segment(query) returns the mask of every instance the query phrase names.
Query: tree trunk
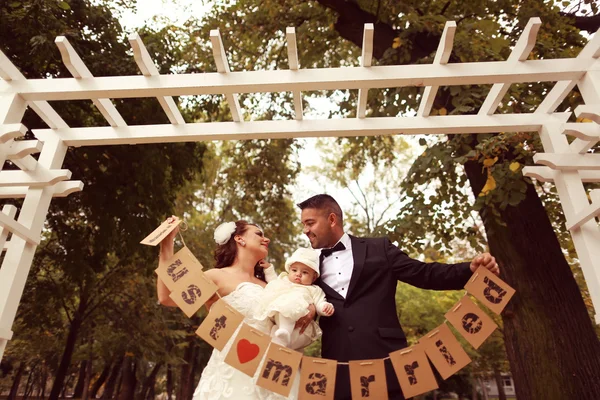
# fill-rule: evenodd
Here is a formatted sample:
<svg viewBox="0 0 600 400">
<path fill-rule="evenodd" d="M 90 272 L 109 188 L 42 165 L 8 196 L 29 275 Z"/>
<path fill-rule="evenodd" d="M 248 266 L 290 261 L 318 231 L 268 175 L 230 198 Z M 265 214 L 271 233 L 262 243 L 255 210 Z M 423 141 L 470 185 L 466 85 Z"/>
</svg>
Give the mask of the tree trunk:
<svg viewBox="0 0 600 400">
<path fill-rule="evenodd" d="M 115 389 L 115 385 L 121 369 L 123 361 L 124 356 L 120 356 L 114 364 L 111 372 L 101 397 L 102 399 L 106 399 L 108 400 L 112 398 Z"/>
<path fill-rule="evenodd" d="M 511 206 L 500 212 L 500 218 L 507 226 L 499 225 L 488 208 L 479 211 L 485 225 L 491 252 L 497 259 L 501 267 L 501 277 L 516 290 L 516 294 L 511 300 L 503 314 L 505 344 L 518 399 L 600 399 L 600 344 L 577 285 L 543 206 L 533 186 L 528 183 L 525 199 L 515 207 Z M 475 196 L 479 194 L 487 178 L 479 163 L 468 161 L 465 169 Z"/>
<path fill-rule="evenodd" d="M 11 389 L 7 398 L 7 400 L 16 400 L 18 393 L 18 391 L 22 377 L 23 374 L 25 370 L 25 363 L 21 362 L 18 369 L 12 384 Z"/>
<path fill-rule="evenodd" d="M 193 380 L 194 366 L 195 361 L 197 352 L 197 347 L 194 342 L 190 340 L 189 344 L 184 353 L 184 363 L 181 367 L 180 383 L 178 393 L 177 400 L 191 400 L 193 395 L 194 387 L 192 380 Z"/>
<path fill-rule="evenodd" d="M 166 385 L 167 395 L 167 400 L 172 400 L 173 390 L 173 381 L 172 368 L 171 364 L 168 364 L 167 367 Z"/>
<path fill-rule="evenodd" d="M 507 400 L 506 395 L 504 388 L 504 381 L 501 375 L 501 373 L 499 369 L 495 366 L 493 368 L 494 376 L 498 390 L 498 399 L 501 400 Z"/>
<path fill-rule="evenodd" d="M 163 364 L 162 362 L 156 364 L 149 375 L 146 378 L 138 395 L 138 400 L 145 400 L 148 396 L 151 389 L 155 385 L 156 377 L 159 371 Z"/>
<path fill-rule="evenodd" d="M 79 400 L 82 396 L 84 386 L 88 362 L 89 361 L 85 360 L 80 363 L 78 378 L 74 391 L 73 396 L 73 397 Z"/>
<path fill-rule="evenodd" d="M 83 304 L 81 301 L 78 311 L 75 313 L 70 325 L 66 343 L 63 353 L 61 361 L 57 370 L 49 398 L 49 400 L 58 400 L 70 365 L 73 353 L 82 322 L 81 320 L 82 312 L 84 308 Z"/>
<path fill-rule="evenodd" d="M 484 379 L 482 378 L 484 377 L 479 376 L 478 379 L 478 381 L 480 385 L 482 393 L 482 396 L 483 400 L 489 400 L 487 388 L 486 388 Z"/>
<path fill-rule="evenodd" d="M 22 400 L 26 400 L 29 398 L 33 384 L 34 381 L 33 376 L 34 376 L 35 368 L 31 368 L 25 387 L 24 396 L 23 394 Z"/>
<path fill-rule="evenodd" d="M 92 376 L 92 372 L 93 366 L 91 358 L 86 368 L 85 380 L 83 389 L 82 396 L 81 395 L 82 400 L 88 400 L 89 398 L 90 387 Z"/>
<path fill-rule="evenodd" d="M 107 379 L 111 370 L 111 363 L 108 363 L 105 367 L 101 373 L 99 377 L 94 383 L 92 386 L 90 393 L 90 398 L 95 399 L 99 390 Z"/>
<path fill-rule="evenodd" d="M 131 357 L 126 357 L 123 363 L 121 385 L 118 395 L 118 400 L 130 400 L 134 398 L 135 394 L 135 388 L 137 383 L 136 376 L 136 360 Z"/>
</svg>

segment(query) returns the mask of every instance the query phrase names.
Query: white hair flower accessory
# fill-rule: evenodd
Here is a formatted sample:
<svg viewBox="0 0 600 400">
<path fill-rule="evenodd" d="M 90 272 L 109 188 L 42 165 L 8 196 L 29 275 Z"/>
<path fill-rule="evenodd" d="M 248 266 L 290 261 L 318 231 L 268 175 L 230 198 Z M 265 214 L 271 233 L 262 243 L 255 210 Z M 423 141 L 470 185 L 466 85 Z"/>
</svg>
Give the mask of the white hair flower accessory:
<svg viewBox="0 0 600 400">
<path fill-rule="evenodd" d="M 236 225 L 235 222 L 226 222 L 221 224 L 215 229 L 214 236 L 215 242 L 220 245 L 227 243 L 236 229 Z"/>
</svg>

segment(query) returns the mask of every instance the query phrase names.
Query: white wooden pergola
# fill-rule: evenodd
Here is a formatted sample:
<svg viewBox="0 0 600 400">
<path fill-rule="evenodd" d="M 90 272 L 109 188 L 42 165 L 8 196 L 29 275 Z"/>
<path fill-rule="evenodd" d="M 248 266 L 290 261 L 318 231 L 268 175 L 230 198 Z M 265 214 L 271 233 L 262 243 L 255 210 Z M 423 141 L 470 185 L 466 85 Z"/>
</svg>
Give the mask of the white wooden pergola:
<svg viewBox="0 0 600 400">
<path fill-rule="evenodd" d="M 0 249 L 6 252 L 0 271 L 0 360 L 12 335 L 12 326 L 51 200 L 83 189 L 82 181 L 71 180 L 71 171 L 61 169 L 68 146 L 84 146 L 243 139 L 406 134 L 461 134 L 515 131 L 539 133 L 545 152 L 533 156 L 538 166 L 523 168 L 523 174 L 542 181 L 555 183 L 596 311 L 596 322 L 600 324 L 600 228 L 596 220 L 600 213 L 600 190 L 586 191 L 584 182 L 600 182 L 600 154 L 587 153 L 600 139 L 600 33 L 596 33 L 575 59 L 527 60 L 542 21 L 532 17 L 507 61 L 448 64 L 456 26 L 453 21 L 446 24 L 434 61 L 428 65 L 371 66 L 374 25 L 365 24 L 360 67 L 313 69 L 299 69 L 294 28 L 287 28 L 289 70 L 230 72 L 219 32 L 215 30 L 210 33 L 217 73 L 160 75 L 139 36 L 135 34 L 129 38 L 141 76 L 94 77 L 65 37 L 57 37 L 56 42 L 65 65 L 74 78 L 48 79 L 26 79 L 4 54 L 0 55 L 0 160 L 9 160 L 21 170 L 0 171 L 0 199 L 25 198 L 19 213 L 14 205 L 5 205 L 0 214 Z M 336 89 L 360 89 L 356 119 L 303 120 L 301 91 L 331 90 Z M 425 89 L 416 117 L 365 118 L 368 89 L 424 85 Z M 463 85 L 494 84 L 477 115 L 451 116 L 429 116 L 439 86 Z M 244 121 L 237 93 L 293 92 L 295 120 Z M 171 96 L 225 94 L 234 122 L 186 123 Z M 557 82 L 533 113 L 494 114 L 510 84 L 541 81 Z M 110 99 L 111 98 L 157 97 L 171 124 L 128 126 Z M 91 100 L 110 125 L 103 127 L 69 127 L 48 102 L 55 100 Z M 556 108 L 577 84 L 585 103 L 574 111 L 576 116 L 591 119 L 594 123 L 566 123 L 571 112 L 555 113 Z M 16 140 L 28 130 L 21 122 L 27 107 L 31 107 L 50 128 L 32 130 L 37 140 Z M 30 154 L 40 152 L 38 161 Z M 570 144 L 567 135 L 576 137 Z"/>
</svg>

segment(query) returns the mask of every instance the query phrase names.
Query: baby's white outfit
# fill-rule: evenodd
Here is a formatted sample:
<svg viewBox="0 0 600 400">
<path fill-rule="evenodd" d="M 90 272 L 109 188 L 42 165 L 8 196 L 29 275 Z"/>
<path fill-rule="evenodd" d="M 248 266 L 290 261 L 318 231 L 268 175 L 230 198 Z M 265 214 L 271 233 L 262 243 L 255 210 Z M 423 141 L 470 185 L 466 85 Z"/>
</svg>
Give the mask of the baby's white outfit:
<svg viewBox="0 0 600 400">
<path fill-rule="evenodd" d="M 304 285 L 292 282 L 288 279 L 290 266 L 296 262 L 302 263 L 315 271 L 319 277 L 319 260 L 318 253 L 311 249 L 305 248 L 298 248 L 286 262 L 285 267 L 287 272 L 282 272 L 278 277 L 272 266 L 264 270 L 267 283 L 261 298 L 260 317 L 273 319 L 276 324 L 272 331 L 272 337 L 279 340 L 281 345 L 289 345 L 293 348 L 304 347 L 321 336 L 322 332 L 316 322 L 312 320 L 301 336 L 298 329 L 294 329 L 295 322 L 309 313 L 308 308 L 310 304 L 314 304 L 317 313 L 323 317 L 325 306 L 329 304 L 325 298 L 325 294 L 321 288 L 316 285 Z"/>
</svg>

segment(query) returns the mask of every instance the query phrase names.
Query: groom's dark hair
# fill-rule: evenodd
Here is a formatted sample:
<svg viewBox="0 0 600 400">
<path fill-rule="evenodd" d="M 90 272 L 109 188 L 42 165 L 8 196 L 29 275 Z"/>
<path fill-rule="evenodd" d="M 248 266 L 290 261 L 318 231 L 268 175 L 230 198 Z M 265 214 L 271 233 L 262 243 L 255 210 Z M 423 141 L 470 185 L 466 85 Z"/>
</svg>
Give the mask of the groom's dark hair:
<svg viewBox="0 0 600 400">
<path fill-rule="evenodd" d="M 341 209 L 339 205 L 335 199 L 331 196 L 326 194 L 320 194 L 309 198 L 297 204 L 297 205 L 302 211 L 306 208 L 313 208 L 323 210 L 327 212 L 328 214 L 332 213 L 336 215 L 339 220 L 341 225 L 343 225 L 343 214 Z"/>
</svg>

